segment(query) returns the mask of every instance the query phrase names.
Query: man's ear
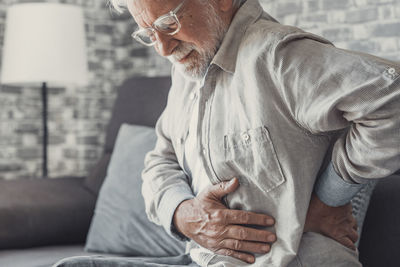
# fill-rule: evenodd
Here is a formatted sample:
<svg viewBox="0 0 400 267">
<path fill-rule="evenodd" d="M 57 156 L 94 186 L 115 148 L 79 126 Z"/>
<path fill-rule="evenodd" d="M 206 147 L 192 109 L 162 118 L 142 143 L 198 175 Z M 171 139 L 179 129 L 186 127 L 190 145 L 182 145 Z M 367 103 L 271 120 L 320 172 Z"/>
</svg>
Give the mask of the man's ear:
<svg viewBox="0 0 400 267">
<path fill-rule="evenodd" d="M 217 3 L 219 8 L 222 12 L 226 12 L 231 10 L 233 7 L 233 0 L 217 0 Z"/>
</svg>

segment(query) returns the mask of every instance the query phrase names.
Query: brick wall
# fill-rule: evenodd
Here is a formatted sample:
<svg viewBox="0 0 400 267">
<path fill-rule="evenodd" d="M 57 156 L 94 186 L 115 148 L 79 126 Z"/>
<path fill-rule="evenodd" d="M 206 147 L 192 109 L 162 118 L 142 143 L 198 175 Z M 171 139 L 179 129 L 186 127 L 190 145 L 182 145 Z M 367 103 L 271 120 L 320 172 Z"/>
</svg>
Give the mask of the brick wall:
<svg viewBox="0 0 400 267">
<path fill-rule="evenodd" d="M 49 144 L 48 167 L 50 176 L 75 175 L 85 175 L 101 154 L 104 141 L 104 133 L 116 94 L 115 87 L 128 77 L 134 75 L 142 76 L 169 75 L 169 64 L 167 60 L 155 56 L 155 52 L 136 43 L 131 39 L 130 34 L 134 28 L 134 24 L 132 20 L 127 14 L 120 16 L 110 11 L 105 0 L 69 0 L 47 1 L 0 0 L 0 51 L 2 51 L 5 20 L 7 7 L 15 3 L 30 2 L 56 2 L 80 5 L 84 8 L 87 38 L 90 79 L 89 86 L 82 88 L 49 88 Z M 23 87 L 19 88 L 0 85 L 0 179 L 7 179 L 35 177 L 41 175 L 41 162 L 42 150 L 41 93 L 40 88 Z"/>
<path fill-rule="evenodd" d="M 45 2 L 60 2 L 80 5 L 84 8 L 86 24 L 90 78 L 90 84 L 84 88 L 53 88 L 49 90 L 49 129 L 50 135 L 49 158 L 49 176 L 74 175 L 85 175 L 101 154 L 105 129 L 115 97 L 115 87 L 131 75 L 144 76 L 169 75 L 169 63 L 156 55 L 154 51 L 133 42 L 130 37 L 134 24 L 127 14 L 120 16 L 110 12 L 105 0 L 57 0 Z M 390 59 L 400 61 L 400 0 L 259 0 L 265 9 L 282 23 L 297 26 L 306 30 L 323 36 L 334 42 L 339 47 L 366 52 Z M 0 85 L 0 179 L 41 176 L 41 99 L 39 88 L 17 88 Z M 6 10 L 9 5 L 21 2 L 32 2 L 24 0 L 0 0 L 0 49 L 2 48 Z"/>
<path fill-rule="evenodd" d="M 294 25 L 313 33 L 323 36 L 333 42 L 336 46 L 347 49 L 365 52 L 369 53 L 392 60 L 400 61 L 400 0 L 260 0 L 264 8 L 270 15 L 276 18 L 283 24 Z"/>
</svg>

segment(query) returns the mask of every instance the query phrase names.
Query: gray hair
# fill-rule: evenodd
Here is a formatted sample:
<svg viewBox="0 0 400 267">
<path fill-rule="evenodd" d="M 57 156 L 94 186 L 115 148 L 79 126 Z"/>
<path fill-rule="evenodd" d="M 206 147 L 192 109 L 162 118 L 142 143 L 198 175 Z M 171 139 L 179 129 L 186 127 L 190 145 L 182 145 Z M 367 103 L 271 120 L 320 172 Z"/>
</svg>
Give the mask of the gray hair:
<svg viewBox="0 0 400 267">
<path fill-rule="evenodd" d="M 124 9 L 125 7 L 126 9 L 127 3 L 128 1 L 132 1 L 133 0 L 109 0 L 109 6 L 115 9 L 118 13 L 122 13 Z M 247 0 L 233 0 L 233 7 L 238 8 Z M 207 1 L 209 0 L 205 0 Z"/>
<path fill-rule="evenodd" d="M 126 8 L 128 0 L 109 0 L 108 5 L 112 8 L 113 8 L 119 13 L 123 13 L 124 8 Z"/>
</svg>

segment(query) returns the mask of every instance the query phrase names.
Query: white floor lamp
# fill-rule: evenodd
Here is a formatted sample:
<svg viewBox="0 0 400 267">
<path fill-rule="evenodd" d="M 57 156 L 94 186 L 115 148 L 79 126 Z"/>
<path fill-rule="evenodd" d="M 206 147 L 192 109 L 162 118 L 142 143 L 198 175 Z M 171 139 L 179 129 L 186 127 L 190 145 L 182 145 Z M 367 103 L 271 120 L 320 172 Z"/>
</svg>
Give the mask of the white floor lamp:
<svg viewBox="0 0 400 267">
<path fill-rule="evenodd" d="M 88 81 L 86 45 L 83 12 L 80 6 L 50 3 L 25 3 L 10 6 L 7 12 L 4 45 L 2 56 L 2 61 L 0 83 L 18 86 L 42 86 L 43 122 L 43 158 L 42 173 L 43 177 L 48 177 L 47 160 L 48 131 L 47 126 L 47 88 L 55 86 L 60 87 L 71 85 L 76 86 L 86 86 Z"/>
</svg>

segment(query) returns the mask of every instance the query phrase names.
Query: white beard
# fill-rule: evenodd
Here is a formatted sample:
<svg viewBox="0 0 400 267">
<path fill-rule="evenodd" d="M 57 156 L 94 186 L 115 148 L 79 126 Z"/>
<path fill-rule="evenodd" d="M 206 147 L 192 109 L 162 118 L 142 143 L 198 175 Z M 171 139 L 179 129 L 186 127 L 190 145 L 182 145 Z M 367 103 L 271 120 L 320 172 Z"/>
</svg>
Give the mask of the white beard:
<svg viewBox="0 0 400 267">
<path fill-rule="evenodd" d="M 218 15 L 213 7 L 210 4 L 207 8 L 208 19 L 206 20 L 207 28 L 211 30 L 209 40 L 202 44 L 202 47 L 198 47 L 190 43 L 182 42 L 179 45 L 168 58 L 180 73 L 190 80 L 197 81 L 203 79 L 212 60 L 218 50 L 219 47 L 228 28 L 228 24 L 227 26 Z M 179 63 L 179 60 L 183 58 L 191 52 L 193 52 L 184 63 Z"/>
</svg>

